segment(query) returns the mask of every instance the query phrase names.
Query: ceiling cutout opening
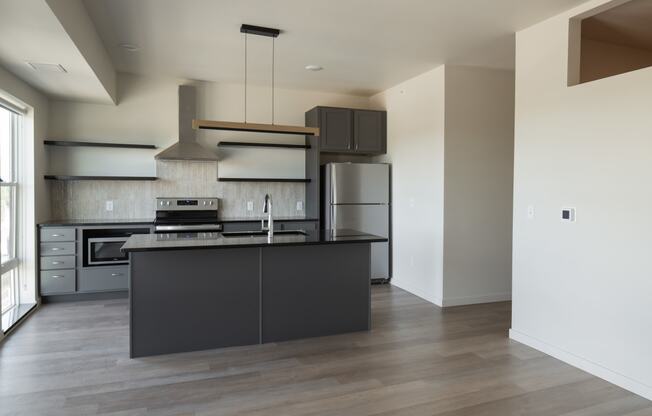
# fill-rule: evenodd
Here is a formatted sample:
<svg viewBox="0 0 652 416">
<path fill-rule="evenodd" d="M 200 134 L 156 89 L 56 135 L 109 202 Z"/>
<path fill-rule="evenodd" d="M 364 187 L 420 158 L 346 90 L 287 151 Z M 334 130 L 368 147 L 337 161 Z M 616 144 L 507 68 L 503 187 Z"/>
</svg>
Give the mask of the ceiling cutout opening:
<svg viewBox="0 0 652 416">
<path fill-rule="evenodd" d="M 652 66 L 652 0 L 632 0 L 628 1 L 618 0 L 584 14 L 571 19 L 569 34 L 569 65 L 568 82 L 569 86 L 590 82 L 645 68 Z"/>
</svg>

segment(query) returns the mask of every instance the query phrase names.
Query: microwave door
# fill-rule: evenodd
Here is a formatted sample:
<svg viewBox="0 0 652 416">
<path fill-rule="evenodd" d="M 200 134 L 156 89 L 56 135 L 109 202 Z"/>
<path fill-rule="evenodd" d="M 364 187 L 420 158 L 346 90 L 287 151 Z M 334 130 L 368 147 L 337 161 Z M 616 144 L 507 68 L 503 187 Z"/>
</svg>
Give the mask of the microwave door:
<svg viewBox="0 0 652 416">
<path fill-rule="evenodd" d="M 120 250 L 126 239 L 123 237 L 109 237 L 105 238 L 92 238 L 88 239 L 88 250 L 89 256 L 88 263 L 91 265 L 101 265 L 121 263 L 127 262 L 129 260 L 128 253 L 124 253 Z"/>
</svg>

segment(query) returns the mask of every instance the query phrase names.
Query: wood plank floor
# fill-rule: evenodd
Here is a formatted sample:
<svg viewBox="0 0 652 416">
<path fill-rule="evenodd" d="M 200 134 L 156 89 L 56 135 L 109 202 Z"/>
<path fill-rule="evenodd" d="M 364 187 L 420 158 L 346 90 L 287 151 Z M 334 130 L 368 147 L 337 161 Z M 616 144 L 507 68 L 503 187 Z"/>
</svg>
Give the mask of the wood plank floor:
<svg viewBox="0 0 652 416">
<path fill-rule="evenodd" d="M 630 393 L 507 338 L 511 305 L 504 303 L 453 308 L 443 311 L 412 295 L 393 287 L 373 287 L 373 331 L 282 343 L 135 359 L 128 359 L 128 306 L 126 300 L 100 301 L 45 305 L 0 346 L 0 414 L 8 415 L 289 415 L 425 415 L 632 416 L 652 415 L 652 403 Z"/>
</svg>

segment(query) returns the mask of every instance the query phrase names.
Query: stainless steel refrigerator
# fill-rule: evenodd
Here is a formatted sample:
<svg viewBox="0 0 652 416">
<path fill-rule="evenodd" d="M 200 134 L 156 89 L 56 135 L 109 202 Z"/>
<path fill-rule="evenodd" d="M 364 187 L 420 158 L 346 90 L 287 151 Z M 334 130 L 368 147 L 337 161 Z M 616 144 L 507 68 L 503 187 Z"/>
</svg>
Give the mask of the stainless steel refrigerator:
<svg viewBox="0 0 652 416">
<path fill-rule="evenodd" d="M 322 213 L 324 228 L 336 233 L 338 229 L 350 229 L 390 238 L 390 165 L 381 163 L 329 163 L 324 166 L 322 171 L 323 197 L 323 208 Z M 391 240 L 386 243 L 372 243 L 371 254 L 371 280 L 388 280 L 391 276 Z"/>
</svg>

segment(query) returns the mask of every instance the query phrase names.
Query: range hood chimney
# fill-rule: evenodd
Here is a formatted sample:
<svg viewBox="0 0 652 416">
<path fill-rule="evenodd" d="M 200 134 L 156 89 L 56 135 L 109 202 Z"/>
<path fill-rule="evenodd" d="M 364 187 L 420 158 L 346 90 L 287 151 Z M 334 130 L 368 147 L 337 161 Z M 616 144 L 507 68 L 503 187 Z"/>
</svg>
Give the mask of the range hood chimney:
<svg viewBox="0 0 652 416">
<path fill-rule="evenodd" d="M 161 160 L 180 160 L 203 161 L 217 161 L 217 154 L 197 143 L 196 138 L 196 132 L 193 128 L 192 124 L 193 120 L 196 116 L 196 89 L 192 86 L 179 86 L 178 94 L 179 102 L 179 135 L 178 142 L 167 148 L 156 155 L 154 159 Z"/>
</svg>

